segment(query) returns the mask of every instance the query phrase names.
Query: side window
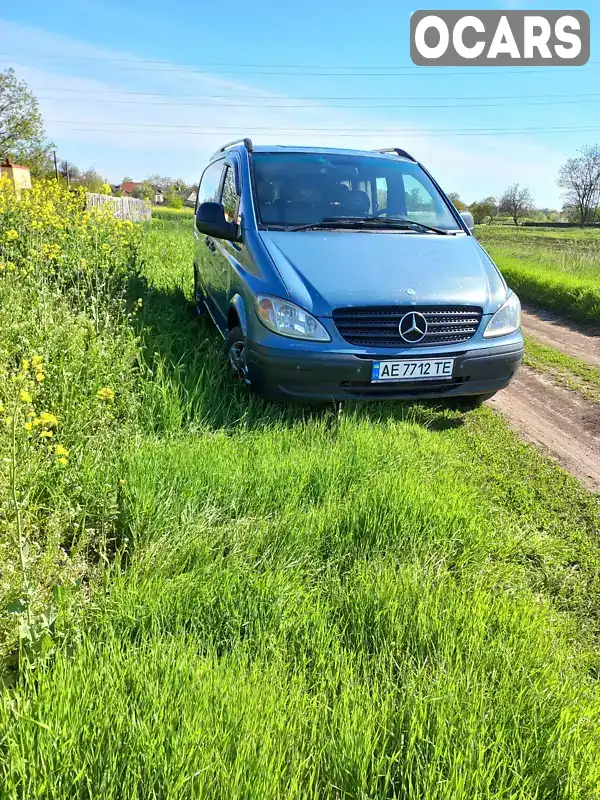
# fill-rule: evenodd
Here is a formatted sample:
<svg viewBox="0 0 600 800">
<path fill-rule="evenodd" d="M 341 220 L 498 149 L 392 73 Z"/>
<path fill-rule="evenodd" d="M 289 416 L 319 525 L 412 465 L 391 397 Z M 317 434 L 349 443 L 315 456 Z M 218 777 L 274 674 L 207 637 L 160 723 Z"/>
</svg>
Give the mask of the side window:
<svg viewBox="0 0 600 800">
<path fill-rule="evenodd" d="M 214 202 L 219 200 L 219 189 L 221 177 L 223 169 L 223 161 L 218 161 L 208 167 L 203 174 L 199 186 L 197 201 L 197 207 L 200 203 L 207 202 Z"/>
<path fill-rule="evenodd" d="M 227 166 L 226 168 L 222 194 L 222 203 L 224 207 L 225 217 L 228 222 L 235 222 L 238 203 L 238 196 L 236 191 L 233 167 Z"/>
<path fill-rule="evenodd" d="M 388 203 L 387 201 L 388 191 L 387 179 L 384 177 L 377 177 L 376 180 L 377 206 L 378 210 L 387 209 Z"/>
<path fill-rule="evenodd" d="M 425 222 L 430 222 L 435 223 L 437 218 L 434 198 L 423 184 L 414 177 L 410 175 L 403 175 L 405 189 L 407 213 L 415 219 L 420 219 Z"/>
</svg>

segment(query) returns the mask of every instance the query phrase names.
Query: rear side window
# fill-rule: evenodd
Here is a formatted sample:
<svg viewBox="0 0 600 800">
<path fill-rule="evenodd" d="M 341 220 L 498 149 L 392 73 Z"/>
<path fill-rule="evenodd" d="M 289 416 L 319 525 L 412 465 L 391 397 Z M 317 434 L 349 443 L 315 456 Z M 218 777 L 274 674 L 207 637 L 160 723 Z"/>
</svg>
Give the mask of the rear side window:
<svg viewBox="0 0 600 800">
<path fill-rule="evenodd" d="M 236 190 L 233 168 L 227 165 L 223 184 L 222 199 L 226 221 L 231 222 L 235 221 L 238 203 L 238 196 Z"/>
<path fill-rule="evenodd" d="M 208 167 L 203 174 L 200 182 L 197 200 L 197 205 L 204 202 L 219 202 L 219 191 L 223 166 L 223 161 L 218 161 Z"/>
</svg>

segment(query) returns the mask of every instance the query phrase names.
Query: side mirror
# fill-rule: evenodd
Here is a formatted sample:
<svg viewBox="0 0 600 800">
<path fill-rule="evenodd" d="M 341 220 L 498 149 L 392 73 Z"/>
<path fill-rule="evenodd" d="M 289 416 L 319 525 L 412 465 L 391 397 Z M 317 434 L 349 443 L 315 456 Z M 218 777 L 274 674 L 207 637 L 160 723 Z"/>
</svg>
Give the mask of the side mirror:
<svg viewBox="0 0 600 800">
<path fill-rule="evenodd" d="M 460 215 L 470 231 L 473 231 L 475 226 L 474 218 L 471 212 L 467 211 L 460 211 Z"/>
<path fill-rule="evenodd" d="M 204 233 L 215 238 L 233 241 L 238 241 L 238 227 L 236 223 L 232 222 L 227 222 L 225 218 L 223 204 L 215 202 L 204 202 L 199 205 L 195 217 L 196 227 L 199 232 Z"/>
</svg>

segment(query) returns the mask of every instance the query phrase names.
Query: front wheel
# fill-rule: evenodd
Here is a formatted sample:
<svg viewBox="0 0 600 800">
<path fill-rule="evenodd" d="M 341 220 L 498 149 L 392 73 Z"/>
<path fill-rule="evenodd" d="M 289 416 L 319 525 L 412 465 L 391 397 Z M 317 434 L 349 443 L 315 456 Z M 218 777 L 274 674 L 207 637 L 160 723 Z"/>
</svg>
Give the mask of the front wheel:
<svg viewBox="0 0 600 800">
<path fill-rule="evenodd" d="M 238 382 L 249 387 L 250 383 L 247 359 L 247 349 L 246 338 L 241 327 L 237 326 L 229 332 L 224 345 L 224 352 L 228 361 L 231 376 Z"/>
</svg>

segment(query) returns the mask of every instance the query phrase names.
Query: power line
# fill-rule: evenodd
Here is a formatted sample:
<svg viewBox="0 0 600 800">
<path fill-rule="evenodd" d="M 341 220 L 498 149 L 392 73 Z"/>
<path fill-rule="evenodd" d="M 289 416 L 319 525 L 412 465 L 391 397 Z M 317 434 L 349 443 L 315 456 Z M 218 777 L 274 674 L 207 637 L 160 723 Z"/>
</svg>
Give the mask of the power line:
<svg viewBox="0 0 600 800">
<path fill-rule="evenodd" d="M 148 96 L 207 99 L 273 99 L 276 95 L 225 95 L 212 95 L 178 94 L 170 92 L 149 92 L 110 90 L 91 90 L 86 88 L 62 87 L 38 87 L 37 91 L 73 92 L 91 94 L 114 94 L 130 96 Z M 562 97 L 574 98 L 585 97 L 596 97 L 600 95 L 596 93 L 568 94 L 558 94 L 496 95 L 481 95 L 428 97 L 429 100 L 481 100 L 549 98 Z M 419 99 L 419 97 L 389 96 L 374 97 L 370 96 L 296 96 L 295 100 L 406 100 Z"/>
<path fill-rule="evenodd" d="M 344 105 L 328 106 L 329 109 L 349 110 L 358 109 L 413 109 L 488 108 L 492 107 L 505 108 L 535 106 L 578 105 L 584 103 L 595 103 L 598 99 L 588 98 L 575 100 L 551 100 L 532 102 L 495 103 L 479 102 L 459 105 L 455 103 L 443 104 L 438 103 L 432 104 L 384 104 Z M 327 110 L 325 106 L 318 104 L 302 104 L 298 103 L 278 104 L 262 104 L 257 106 L 256 103 L 210 103 L 124 100 L 88 100 L 82 98 L 83 102 L 151 106 L 168 106 L 175 107 L 188 106 L 198 108 L 253 108 L 258 110 L 263 109 L 300 109 L 309 108 Z M 38 99 L 57 100 L 62 98 L 47 97 L 38 94 Z"/>
<path fill-rule="evenodd" d="M 280 134 L 287 135 L 291 133 L 297 134 L 318 135 L 325 133 L 332 133 L 339 137 L 363 137 L 367 135 L 392 136 L 447 136 L 516 135 L 536 133 L 561 133 L 583 131 L 590 132 L 600 130 L 599 126 L 562 126 L 553 128 L 545 127 L 536 127 L 517 129 L 495 128 L 467 129 L 414 129 L 388 128 L 384 129 L 364 128 L 288 128 L 252 127 L 243 131 L 248 134 L 268 132 L 275 136 Z M 117 127 L 107 128 L 86 127 L 70 128 L 70 130 L 119 133 L 139 133 L 160 134 L 164 132 L 174 133 L 178 135 L 214 135 L 224 133 L 239 132 L 239 128 L 225 127 L 191 131 L 180 129 L 199 128 L 195 125 L 171 125 L 144 123 L 105 123 L 103 125 L 130 125 L 130 129 Z M 85 126 L 90 123 L 73 121 L 49 120 L 53 124 Z M 149 127 L 157 130 L 138 130 Z"/>
<path fill-rule="evenodd" d="M 191 74 L 224 74 L 242 76 L 285 76 L 308 77 L 408 77 L 415 78 L 430 77 L 439 78 L 441 73 L 429 71 L 432 67 L 419 67 L 417 72 L 395 71 L 364 72 L 358 71 L 335 72 L 330 70 L 326 72 L 304 71 L 289 72 L 279 70 L 255 71 L 224 69 L 198 69 L 194 67 L 176 67 L 171 68 L 157 67 L 138 67 L 127 64 L 127 66 L 115 66 L 116 70 L 161 73 L 176 73 L 185 72 Z M 500 72 L 479 71 L 463 71 L 444 72 L 443 77 L 460 75 L 469 77 L 477 75 L 494 76 L 505 76 L 509 74 L 526 74 L 541 73 L 548 74 L 548 68 L 538 68 L 527 67 L 519 69 L 507 69 L 503 66 Z M 563 71 L 577 70 L 579 74 L 585 67 L 562 67 Z M 96 64 L 78 64 L 77 69 L 93 68 Z M 587 68 L 586 72 L 598 72 L 600 68 Z M 499 69 L 497 65 L 490 65 L 487 69 Z M 411 69 L 410 66 L 396 69 Z M 141 61 L 132 63 L 145 63 Z"/>
<path fill-rule="evenodd" d="M 95 56 L 57 55 L 34 55 L 29 57 L 38 60 L 57 60 L 80 61 L 108 61 L 112 63 L 143 64 L 155 65 L 159 64 L 189 67 L 215 67 L 273 69 L 338 69 L 347 70 L 351 69 L 386 70 L 422 70 L 423 66 L 411 65 L 396 67 L 390 65 L 380 66 L 362 65 L 342 66 L 338 65 L 334 66 L 323 64 L 266 64 L 223 62 L 212 62 L 200 63 L 189 61 L 155 60 L 136 58 L 116 58 L 112 56 Z M 600 61 L 589 61 L 587 65 L 598 65 Z M 2 53 L 0 57 L 13 57 L 12 54 Z M 498 65 L 489 64 L 491 68 Z M 436 67 L 441 70 L 445 67 Z M 434 69 L 437 65 L 431 65 Z"/>
</svg>

